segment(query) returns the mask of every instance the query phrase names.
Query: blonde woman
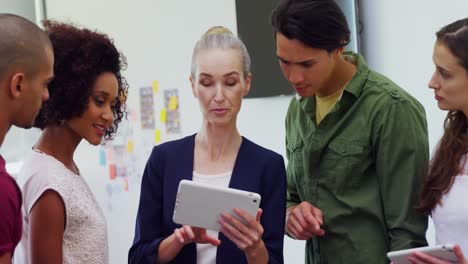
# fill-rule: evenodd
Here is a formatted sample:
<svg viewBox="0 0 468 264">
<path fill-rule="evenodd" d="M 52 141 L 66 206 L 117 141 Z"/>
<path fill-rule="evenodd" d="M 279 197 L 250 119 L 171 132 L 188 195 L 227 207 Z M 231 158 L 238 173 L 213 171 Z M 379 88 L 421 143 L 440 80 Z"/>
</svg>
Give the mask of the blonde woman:
<svg viewBox="0 0 468 264">
<path fill-rule="evenodd" d="M 278 154 L 259 146 L 240 135 L 236 125 L 237 116 L 240 110 L 243 97 L 249 92 L 251 80 L 249 55 L 243 43 L 225 28 L 216 27 L 209 30 L 196 44 L 193 54 L 190 81 L 194 97 L 198 99 L 203 117 L 201 128 L 197 134 L 160 145 L 154 148 L 143 174 L 140 203 L 137 217 L 134 243 L 129 252 L 129 263 L 221 263 L 225 264 L 254 263 L 283 263 L 283 244 L 286 198 L 286 178 L 283 158 Z M 223 214 L 220 220 L 222 228 L 220 233 L 193 227 L 177 225 L 172 221 L 172 217 L 178 184 L 182 178 L 218 186 L 234 188 L 259 193 L 262 197 L 259 211 L 255 219 L 241 210 L 236 212 L 248 224 L 244 224 L 227 214 Z"/>
</svg>

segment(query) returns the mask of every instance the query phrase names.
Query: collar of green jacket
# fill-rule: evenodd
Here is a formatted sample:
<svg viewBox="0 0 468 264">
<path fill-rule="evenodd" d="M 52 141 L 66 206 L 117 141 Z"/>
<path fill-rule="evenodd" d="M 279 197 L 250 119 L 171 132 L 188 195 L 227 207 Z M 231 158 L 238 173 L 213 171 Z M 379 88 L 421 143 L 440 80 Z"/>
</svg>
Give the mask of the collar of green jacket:
<svg viewBox="0 0 468 264">
<path fill-rule="evenodd" d="M 348 83 L 344 91 L 349 93 L 353 95 L 357 98 L 361 95 L 364 84 L 366 81 L 369 73 L 369 69 L 364 57 L 356 53 L 348 51 L 343 54 L 346 56 L 348 61 L 352 61 L 356 66 L 357 70 L 353 77 Z M 304 101 L 304 98 L 296 94 L 295 98 L 299 101 Z M 305 100 L 310 102 L 315 105 L 315 96 L 309 98 L 313 100 Z"/>
<path fill-rule="evenodd" d="M 356 53 L 352 52 L 345 52 L 344 56 L 348 57 L 347 60 L 352 62 L 357 66 L 356 72 L 353 77 L 348 83 L 343 93 L 347 93 L 350 95 L 348 100 L 344 99 L 349 103 L 358 99 L 361 94 L 363 90 L 364 85 L 367 80 L 370 71 L 364 57 Z M 300 103 L 301 107 L 306 114 L 311 117 L 315 117 L 315 110 L 316 100 L 315 96 L 302 98 L 302 97 L 296 94 L 296 98 Z M 342 96 L 342 98 L 346 96 Z"/>
<path fill-rule="evenodd" d="M 345 89 L 345 91 L 350 93 L 356 97 L 358 97 L 361 95 L 364 84 L 366 81 L 369 73 L 369 69 L 364 57 L 356 53 L 352 52 L 345 52 L 344 55 L 345 56 L 351 57 L 351 60 L 356 61 L 356 65 L 357 69 L 356 72 L 353 77 L 348 84 Z"/>
</svg>

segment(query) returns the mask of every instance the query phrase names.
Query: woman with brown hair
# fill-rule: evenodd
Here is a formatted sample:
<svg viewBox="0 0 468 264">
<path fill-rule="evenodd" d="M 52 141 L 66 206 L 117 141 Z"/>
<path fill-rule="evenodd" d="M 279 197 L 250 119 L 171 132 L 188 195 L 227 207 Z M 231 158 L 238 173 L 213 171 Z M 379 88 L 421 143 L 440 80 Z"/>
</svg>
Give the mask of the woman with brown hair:
<svg viewBox="0 0 468 264">
<path fill-rule="evenodd" d="M 436 69 L 428 85 L 434 92 L 439 108 L 448 111 L 444 124 L 445 130 L 430 164 L 427 176 L 422 191 L 419 209 L 431 215 L 435 226 L 437 244 L 458 244 L 454 250 L 458 258 L 458 263 L 468 264 L 462 252 L 468 252 L 468 205 L 466 201 L 468 197 L 468 70 L 468 17 L 454 22 L 444 27 L 436 33 L 437 39 L 434 49 L 433 58 Z M 449 263 L 439 259 L 419 252 L 412 255 L 409 259 L 412 263 Z"/>
</svg>

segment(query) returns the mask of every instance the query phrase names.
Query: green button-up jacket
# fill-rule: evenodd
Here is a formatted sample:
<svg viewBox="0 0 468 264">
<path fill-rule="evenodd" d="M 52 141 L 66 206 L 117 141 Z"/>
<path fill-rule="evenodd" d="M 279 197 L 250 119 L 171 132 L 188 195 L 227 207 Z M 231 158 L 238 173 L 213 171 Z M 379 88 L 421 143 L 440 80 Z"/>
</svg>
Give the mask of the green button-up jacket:
<svg viewBox="0 0 468 264">
<path fill-rule="evenodd" d="M 428 164 L 428 139 L 425 112 L 421 104 L 404 90 L 384 76 L 369 69 L 362 57 L 353 53 L 347 53 L 347 56 L 354 56 L 357 61 L 357 71 L 346 87 L 341 98 L 329 114 L 317 125 L 315 118 L 316 97 L 291 99 L 286 119 L 286 141 L 288 164 L 287 168 L 288 180 L 288 206 L 295 205 L 306 200 L 323 211 L 325 233 L 324 237 L 316 237 L 306 242 L 306 263 L 367 263 L 371 264 L 388 263 L 386 256 L 388 251 L 427 245 L 425 234 L 427 227 L 427 216 L 417 213 L 415 209 L 423 175 Z"/>
</svg>

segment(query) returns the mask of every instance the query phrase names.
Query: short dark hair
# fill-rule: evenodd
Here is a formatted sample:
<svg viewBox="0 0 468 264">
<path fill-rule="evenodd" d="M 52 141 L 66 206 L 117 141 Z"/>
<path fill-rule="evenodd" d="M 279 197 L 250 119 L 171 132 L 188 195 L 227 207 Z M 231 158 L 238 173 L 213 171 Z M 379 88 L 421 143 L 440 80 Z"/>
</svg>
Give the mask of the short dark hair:
<svg viewBox="0 0 468 264">
<path fill-rule="evenodd" d="M 330 52 L 336 49 L 347 45 L 350 41 L 350 30 L 345 17 L 342 11 L 334 0 L 280 0 L 279 4 L 273 12 L 271 18 L 271 23 L 276 33 L 280 33 L 289 39 L 296 39 L 313 48 L 324 49 Z"/>
<path fill-rule="evenodd" d="M 35 121 L 34 126 L 43 129 L 47 126 L 60 124 L 62 121 L 81 116 L 88 107 L 94 84 L 99 75 L 106 72 L 113 73 L 118 80 L 118 97 L 112 109 L 114 118 L 113 125 L 105 133 L 105 139 L 111 139 L 117 131 L 118 126 L 125 114 L 125 102 L 127 97 L 128 85 L 121 73 L 127 66 L 125 58 L 115 47 L 112 40 L 107 35 L 69 24 L 46 20 L 43 25 L 51 40 L 55 58 L 54 71 L 55 77 L 49 85 L 50 98 L 43 105 Z"/>
<path fill-rule="evenodd" d="M 2 13 L 0 15 L 0 78 L 4 78 L 4 75 L 13 67 L 18 66 L 28 74 L 34 75 L 38 72 L 42 65 L 46 60 L 46 49 L 51 48 L 51 44 L 47 34 L 34 23 L 20 16 L 12 14 Z"/>
<path fill-rule="evenodd" d="M 452 53 L 459 61 L 459 62 L 468 73 L 468 18 L 464 18 L 456 21 L 450 24 L 445 26 L 439 30 L 436 34 L 438 41 L 446 45 Z"/>
</svg>

